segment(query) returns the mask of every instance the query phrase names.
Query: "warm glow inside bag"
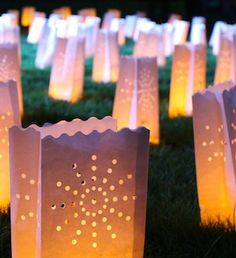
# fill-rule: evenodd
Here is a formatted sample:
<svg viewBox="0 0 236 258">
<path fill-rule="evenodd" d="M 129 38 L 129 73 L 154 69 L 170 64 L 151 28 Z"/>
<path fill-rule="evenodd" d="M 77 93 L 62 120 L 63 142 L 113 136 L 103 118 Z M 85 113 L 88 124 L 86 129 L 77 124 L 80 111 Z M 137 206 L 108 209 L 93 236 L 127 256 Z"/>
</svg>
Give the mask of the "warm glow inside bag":
<svg viewBox="0 0 236 258">
<path fill-rule="evenodd" d="M 22 8 L 21 19 L 21 24 L 23 27 L 27 27 L 31 25 L 33 20 L 34 14 L 36 10 L 35 11 L 35 7 L 31 6 L 26 6 Z"/>
<path fill-rule="evenodd" d="M 206 224 L 210 222 L 223 222 L 227 225 L 228 221 L 234 224 L 235 222 L 236 183 L 235 172 L 235 163 L 236 151 L 235 147 L 236 131 L 236 122 L 235 118 L 236 110 L 236 93 L 235 82 L 228 82 L 211 87 L 204 91 L 193 96 L 193 112 L 194 132 L 195 150 L 197 177 L 198 196 L 202 222 Z"/>
<path fill-rule="evenodd" d="M 150 130 L 150 141 L 153 143 L 159 143 L 159 106 L 158 83 L 158 71 L 156 58 L 150 58 L 144 57 L 140 58 L 132 57 L 122 57 L 121 62 L 119 78 L 117 85 L 113 109 L 113 117 L 117 120 L 119 129 L 126 127 L 133 129 L 143 125 Z"/>
<path fill-rule="evenodd" d="M 18 101 L 17 89 L 16 82 L 12 81 L 5 82 L 7 83 L 0 82 L 0 135 L 1 139 L 0 144 L 0 206 L 5 208 L 9 205 L 10 199 L 10 184 L 9 163 L 9 151 L 8 132 L 9 128 L 15 125 L 19 126 L 21 124 L 20 117 Z"/>
<path fill-rule="evenodd" d="M 57 44 L 54 59 L 51 72 L 49 90 L 49 96 L 50 96 L 56 99 L 65 100 L 73 103 L 82 98 L 83 91 L 84 71 L 85 48 L 85 44 L 84 40 L 76 37 L 72 37 L 68 39 L 64 38 L 57 38 Z"/>
<path fill-rule="evenodd" d="M 224 82 L 228 80 L 235 80 L 236 78 L 236 46 L 236 41 L 233 32 L 228 31 L 227 33 L 221 33 L 220 36 L 220 45 L 219 52 L 217 58 L 214 81 L 215 84 Z"/>
<path fill-rule="evenodd" d="M 169 110 L 168 108 L 169 117 L 173 118 L 179 116 L 192 116 L 192 95 L 196 92 L 204 89 L 206 85 L 206 47 L 203 45 L 195 45 L 188 43 L 189 44 L 177 45 L 175 49 L 172 67 L 171 78 L 170 92 L 169 99 Z"/>
<path fill-rule="evenodd" d="M 94 60 L 93 64 L 92 79 L 97 82 L 116 82 L 118 77 L 119 67 L 119 54 L 118 41 L 118 37 L 117 33 L 109 31 L 104 30 L 100 30 L 97 35 L 96 42 Z"/>
<path fill-rule="evenodd" d="M 11 212 L 12 228 L 12 242 L 13 258 L 23 258 L 28 257 L 47 258 L 107 257 L 143 257 L 145 227 L 147 184 L 148 154 L 148 146 L 149 134 L 147 129 L 141 128 L 134 131 L 127 129 L 116 132 L 116 122 L 110 118 L 99 120 L 93 118 L 87 121 L 74 120 L 70 123 L 63 122 L 55 125 L 50 125 L 44 128 L 33 127 L 26 129 L 15 128 L 11 129 L 11 178 L 13 187 L 11 192 L 12 202 Z M 28 244 L 29 237 L 32 244 Z M 53 126 L 57 132 L 53 131 Z"/>
<path fill-rule="evenodd" d="M 5 82 L 12 80 L 16 81 L 17 85 L 18 97 L 18 101 L 20 112 L 22 115 L 23 113 L 23 99 L 22 92 L 21 79 L 20 66 L 18 52 L 18 44 L 5 43 L 4 44 L 0 44 L 0 81 Z"/>
<path fill-rule="evenodd" d="M 164 42 L 164 34 L 160 27 L 161 31 L 153 30 L 155 31 L 147 32 L 140 32 L 139 35 L 138 40 L 136 43 L 134 50 L 134 56 L 141 57 L 156 57 L 158 65 L 162 66 L 165 65 L 166 60 L 165 62 Z"/>
</svg>

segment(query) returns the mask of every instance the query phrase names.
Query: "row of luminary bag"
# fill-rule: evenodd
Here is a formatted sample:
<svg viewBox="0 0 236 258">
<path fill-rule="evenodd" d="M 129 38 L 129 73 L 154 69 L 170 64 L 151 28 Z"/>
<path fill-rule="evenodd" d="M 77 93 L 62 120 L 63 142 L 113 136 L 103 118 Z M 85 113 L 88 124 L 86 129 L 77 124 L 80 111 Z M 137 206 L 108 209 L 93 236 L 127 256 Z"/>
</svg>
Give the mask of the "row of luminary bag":
<svg viewBox="0 0 236 258">
<path fill-rule="evenodd" d="M 11 202 L 11 213 L 12 247 L 13 257 L 69 257 L 75 257 L 79 254 L 84 257 L 123 257 L 124 252 L 129 257 L 142 257 L 145 232 L 145 216 L 147 192 L 148 151 L 149 131 L 144 128 L 139 128 L 133 131 L 127 128 L 116 132 L 117 123 L 114 119 L 108 117 L 101 120 L 94 118 L 84 121 L 77 119 L 70 122 L 63 121 L 54 125 L 47 125 L 41 128 L 33 125 L 25 129 L 15 126 L 10 129 Z M 203 223 L 216 222 L 220 221 L 234 223 L 234 209 L 236 197 L 235 184 L 235 137 L 236 91 L 235 82 L 230 81 L 209 88 L 204 91 L 193 96 L 193 115 L 199 203 Z M 19 112 L 13 115 L 18 106 L 12 106 L 17 100 L 17 91 L 14 81 L 0 86 L 1 94 L 5 100 L 5 112 L 1 115 L 2 131 L 4 138 L 9 131 L 3 129 L 8 127 L 10 122 L 19 123 Z M 6 162 L 7 152 L 1 154 L 1 160 Z M 7 186 L 6 174 L 0 180 Z M 0 144 L 6 146 L 6 137 Z M 28 245 L 29 238 L 33 241 Z"/>
<path fill-rule="evenodd" d="M 179 115 L 191 115 L 192 111 L 191 98 L 193 93 L 205 88 L 206 82 L 206 48 L 202 45 L 183 44 L 175 47 L 174 57 L 172 69 L 169 111 L 169 116 L 172 117 Z M 83 89 L 85 50 L 84 40 L 76 38 L 65 39 L 59 38 L 57 41 L 57 45 L 54 58 L 50 80 L 49 95 L 54 98 L 74 102 L 82 98 Z M 97 49 L 93 64 L 93 80 L 106 82 L 118 80 L 117 92 L 133 82 L 136 73 L 129 72 L 127 77 L 126 74 L 129 70 L 121 69 L 130 57 L 120 59 L 116 34 L 102 31 L 100 31 L 97 38 Z M 235 50 L 234 49 L 234 41 L 230 32 L 229 35 L 223 35 L 221 38 L 221 47 L 217 63 L 215 78 L 215 83 L 217 83 L 235 78 L 236 71 L 234 61 Z M 21 114 L 23 112 L 19 62 L 17 58 L 18 47 L 14 44 L 3 44 L 1 47 L 1 59 L 2 81 L 10 80 L 12 79 L 16 80 L 19 92 L 19 102 L 21 106 Z M 148 85 L 142 86 L 142 81 L 136 80 L 140 87 L 151 88 L 152 86 Z M 140 59 L 133 57 L 134 63 L 138 60 L 142 61 L 149 60 L 144 57 Z M 151 67 L 147 66 L 147 74 L 150 74 Z"/>
</svg>

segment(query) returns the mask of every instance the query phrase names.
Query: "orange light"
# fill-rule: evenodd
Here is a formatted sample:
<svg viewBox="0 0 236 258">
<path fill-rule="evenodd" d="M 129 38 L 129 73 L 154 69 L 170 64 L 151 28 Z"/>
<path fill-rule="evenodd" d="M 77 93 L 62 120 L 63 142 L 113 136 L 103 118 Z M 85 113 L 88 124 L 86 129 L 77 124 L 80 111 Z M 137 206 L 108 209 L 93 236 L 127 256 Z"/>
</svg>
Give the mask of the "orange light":
<svg viewBox="0 0 236 258">
<path fill-rule="evenodd" d="M 192 116 L 192 95 L 196 92 L 204 89 L 206 82 L 206 47 L 203 45 L 199 45 L 185 44 L 183 45 L 176 45 L 172 67 L 171 81 L 169 103 L 169 117 L 173 118 L 179 116 Z"/>
</svg>

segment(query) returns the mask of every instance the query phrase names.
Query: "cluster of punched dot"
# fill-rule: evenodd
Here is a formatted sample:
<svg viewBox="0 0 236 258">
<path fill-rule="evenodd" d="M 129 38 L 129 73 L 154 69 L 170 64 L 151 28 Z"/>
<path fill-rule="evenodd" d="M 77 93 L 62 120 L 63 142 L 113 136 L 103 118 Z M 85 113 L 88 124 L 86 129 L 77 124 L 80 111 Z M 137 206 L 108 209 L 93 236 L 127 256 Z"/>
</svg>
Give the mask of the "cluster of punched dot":
<svg viewBox="0 0 236 258">
<path fill-rule="evenodd" d="M 91 232 L 92 244 L 92 248 L 97 248 L 98 244 L 96 240 L 98 233 L 96 229 L 99 222 L 102 222 L 107 232 L 109 232 L 111 239 L 116 239 L 118 235 L 114 232 L 112 232 L 113 227 L 108 218 L 104 213 L 109 211 L 109 214 L 115 215 L 119 218 L 125 219 L 123 220 L 129 223 L 132 219 L 130 215 L 126 215 L 121 211 L 117 210 L 113 207 L 108 207 L 113 203 L 120 201 L 127 202 L 129 199 L 135 201 L 137 196 L 132 196 L 124 195 L 119 199 L 115 194 L 116 190 L 116 186 L 113 184 L 108 185 L 109 192 L 105 191 L 102 186 L 109 184 L 109 177 L 113 172 L 118 162 L 117 159 L 112 159 L 111 164 L 106 170 L 108 177 L 99 178 L 101 181 L 101 185 L 92 184 L 90 187 L 87 187 L 88 183 L 83 177 L 83 173 L 79 171 L 77 163 L 72 163 L 72 170 L 75 171 L 75 175 L 80 181 L 83 190 L 84 191 L 80 192 L 76 189 L 72 189 L 71 185 L 64 185 L 63 182 L 59 181 L 56 182 L 56 187 L 59 189 L 72 194 L 73 196 L 77 196 L 80 198 L 78 202 L 62 203 L 60 205 L 52 204 L 50 208 L 54 211 L 58 209 L 65 209 L 67 206 L 73 208 L 77 208 L 80 210 L 73 211 L 73 218 L 76 219 L 80 218 L 79 224 L 80 226 L 75 229 L 75 233 L 76 237 L 71 240 L 71 244 L 75 246 L 78 244 L 78 237 L 82 236 L 85 226 L 91 226 L 92 230 Z M 90 168 L 92 173 L 91 178 L 91 182 L 95 183 L 98 179 L 96 172 L 98 168 L 96 165 L 97 155 L 93 154 L 91 157 L 92 164 Z M 67 218 L 61 225 L 56 225 L 55 229 L 58 232 L 62 232 L 63 230 L 70 222 Z M 118 185 L 122 186 L 125 184 L 125 180 L 129 180 L 133 179 L 132 173 L 126 174 L 126 179 L 122 178 L 118 179 Z M 100 205 L 95 197 L 88 197 L 88 193 L 100 194 L 102 197 L 102 204 Z M 85 205 L 90 202 L 95 210 L 86 209 Z M 86 220 L 86 216 L 87 217 L 93 218 L 91 224 Z M 84 215 L 80 217 L 80 211 Z"/>
</svg>

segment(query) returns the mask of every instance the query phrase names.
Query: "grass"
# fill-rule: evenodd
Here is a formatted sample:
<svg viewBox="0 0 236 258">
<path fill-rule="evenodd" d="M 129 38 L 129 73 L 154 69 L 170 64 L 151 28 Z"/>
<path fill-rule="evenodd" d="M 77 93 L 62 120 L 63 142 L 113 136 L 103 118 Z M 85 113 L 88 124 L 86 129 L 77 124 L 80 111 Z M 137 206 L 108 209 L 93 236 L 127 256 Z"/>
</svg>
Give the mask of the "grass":
<svg viewBox="0 0 236 258">
<path fill-rule="evenodd" d="M 232 230 L 225 230 L 222 225 L 210 225 L 204 228 L 200 224 L 196 185 L 193 138 L 192 118 L 178 118 L 171 120 L 167 117 L 167 113 L 171 66 L 172 59 L 168 59 L 167 66 L 159 70 L 160 84 L 159 88 L 160 94 L 160 102 L 161 142 L 159 146 L 151 146 L 150 153 L 149 182 L 145 254 L 145 258 L 184 258 L 190 257 L 209 258 L 236 257 L 236 232 Z M 86 65 L 84 99 L 72 105 L 65 102 L 52 100 L 47 95 L 50 70 L 40 71 L 34 68 L 35 46 L 29 45 L 25 42 L 25 36 L 22 36 L 22 76 L 24 96 L 25 116 L 23 120 L 24 127 L 34 123 L 41 125 L 46 122 L 56 122 L 62 119 L 69 120 L 78 117 L 85 119 L 91 116 L 95 116 L 101 118 L 112 113 L 115 84 L 98 84 L 91 81 L 92 59 L 86 60 Z M 9 213 L 0 215 L 0 258 L 10 258 L 10 232 Z M 212 83 L 214 73 L 215 59 L 208 50 L 208 59 L 207 80 L 208 84 Z M 133 43 L 129 42 L 121 50 L 122 55 L 132 53 Z"/>
</svg>

